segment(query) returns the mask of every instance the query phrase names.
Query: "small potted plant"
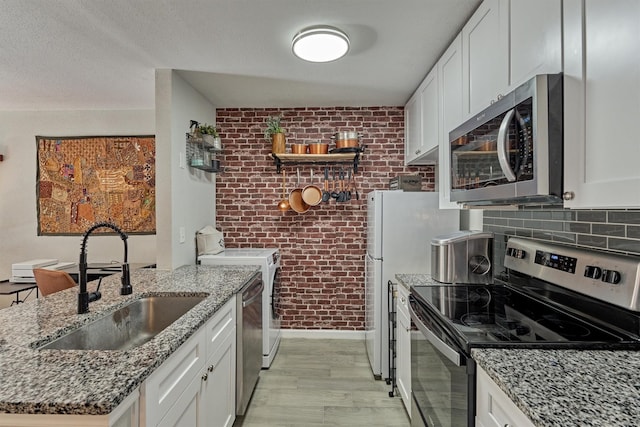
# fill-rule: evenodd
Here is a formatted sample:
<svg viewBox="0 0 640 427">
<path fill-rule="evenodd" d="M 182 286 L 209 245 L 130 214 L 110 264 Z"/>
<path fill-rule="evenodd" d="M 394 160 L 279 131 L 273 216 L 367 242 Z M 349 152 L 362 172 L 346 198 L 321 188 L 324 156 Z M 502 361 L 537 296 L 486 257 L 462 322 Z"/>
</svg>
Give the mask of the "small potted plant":
<svg viewBox="0 0 640 427">
<path fill-rule="evenodd" d="M 205 123 L 198 126 L 198 131 L 202 136 L 203 140 L 209 145 L 217 149 L 221 149 L 221 141 L 216 127 Z"/>
<path fill-rule="evenodd" d="M 281 125 L 282 115 L 276 116 L 269 116 L 266 120 L 267 127 L 264 133 L 266 139 L 272 142 L 272 152 L 277 154 L 280 153 L 285 153 L 285 139 L 284 130 Z"/>
</svg>

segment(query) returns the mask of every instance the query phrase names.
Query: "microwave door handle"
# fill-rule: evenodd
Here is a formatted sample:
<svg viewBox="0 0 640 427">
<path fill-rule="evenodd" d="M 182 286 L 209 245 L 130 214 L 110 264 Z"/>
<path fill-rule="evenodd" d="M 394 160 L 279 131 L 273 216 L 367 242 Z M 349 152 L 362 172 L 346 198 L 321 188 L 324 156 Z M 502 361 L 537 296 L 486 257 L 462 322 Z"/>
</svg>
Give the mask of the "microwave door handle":
<svg viewBox="0 0 640 427">
<path fill-rule="evenodd" d="M 497 142 L 498 160 L 505 176 L 510 183 L 516 181 L 516 175 L 509 165 L 508 152 L 508 130 L 515 114 L 515 109 L 510 109 L 503 119 L 499 129 Z"/>
<path fill-rule="evenodd" d="M 439 339 L 436 335 L 427 328 L 417 315 L 411 305 L 409 305 L 410 316 L 417 328 L 434 347 L 448 359 L 457 366 L 461 366 L 460 356 L 459 352 L 452 348 L 443 341 Z"/>
</svg>

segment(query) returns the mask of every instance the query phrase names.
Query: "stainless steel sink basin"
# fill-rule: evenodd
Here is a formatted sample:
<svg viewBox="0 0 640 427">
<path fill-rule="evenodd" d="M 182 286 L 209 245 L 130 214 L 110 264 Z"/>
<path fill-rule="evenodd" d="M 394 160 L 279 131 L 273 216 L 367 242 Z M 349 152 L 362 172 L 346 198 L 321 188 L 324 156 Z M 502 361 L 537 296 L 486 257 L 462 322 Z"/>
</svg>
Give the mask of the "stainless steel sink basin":
<svg viewBox="0 0 640 427">
<path fill-rule="evenodd" d="M 39 348 L 40 349 L 113 350 L 126 350 L 142 345 L 154 337 L 200 302 L 207 297 L 199 296 L 155 296 L 138 299 L 119 309 L 79 328 Z"/>
</svg>

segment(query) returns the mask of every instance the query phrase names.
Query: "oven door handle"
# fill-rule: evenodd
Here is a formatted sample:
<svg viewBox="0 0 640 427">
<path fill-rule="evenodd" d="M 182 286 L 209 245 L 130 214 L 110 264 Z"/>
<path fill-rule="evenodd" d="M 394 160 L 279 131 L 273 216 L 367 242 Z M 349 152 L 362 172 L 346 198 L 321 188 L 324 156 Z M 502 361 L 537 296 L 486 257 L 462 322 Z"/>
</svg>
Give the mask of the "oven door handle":
<svg viewBox="0 0 640 427">
<path fill-rule="evenodd" d="M 453 363 L 457 366 L 461 366 L 460 353 L 441 340 L 430 330 L 424 324 L 415 312 L 413 308 L 409 305 L 410 314 L 411 318 L 418 329 L 432 345 Z"/>
<path fill-rule="evenodd" d="M 497 139 L 497 152 L 500 166 L 503 171 L 506 178 L 510 183 L 516 181 L 516 176 L 509 163 L 508 154 L 508 135 L 509 127 L 514 117 L 516 110 L 514 109 L 509 110 L 503 119 L 500 126 Z"/>
</svg>

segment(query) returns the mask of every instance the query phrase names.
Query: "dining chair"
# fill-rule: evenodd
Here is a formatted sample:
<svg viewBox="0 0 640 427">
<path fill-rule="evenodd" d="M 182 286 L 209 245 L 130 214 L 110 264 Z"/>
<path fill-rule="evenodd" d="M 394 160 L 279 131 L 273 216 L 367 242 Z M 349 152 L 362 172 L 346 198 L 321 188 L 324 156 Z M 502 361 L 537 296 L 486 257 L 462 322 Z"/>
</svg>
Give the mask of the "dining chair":
<svg viewBox="0 0 640 427">
<path fill-rule="evenodd" d="M 34 269 L 33 272 L 39 292 L 44 296 L 76 286 L 76 284 L 72 277 L 66 271 L 59 271 L 44 269 Z"/>
</svg>

